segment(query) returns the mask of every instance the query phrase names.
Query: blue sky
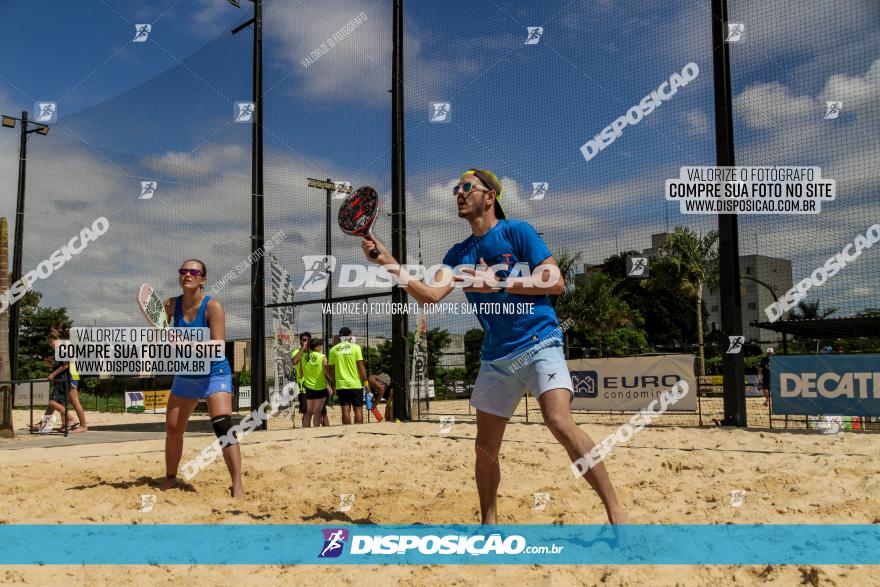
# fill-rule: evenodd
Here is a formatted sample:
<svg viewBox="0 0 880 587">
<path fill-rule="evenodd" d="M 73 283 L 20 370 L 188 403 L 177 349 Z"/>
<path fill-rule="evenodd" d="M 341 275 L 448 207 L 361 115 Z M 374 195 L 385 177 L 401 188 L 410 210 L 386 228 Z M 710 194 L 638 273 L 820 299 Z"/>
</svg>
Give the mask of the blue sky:
<svg viewBox="0 0 880 587">
<path fill-rule="evenodd" d="M 409 231 L 420 235 L 427 262 L 468 234 L 452 209 L 449 191 L 460 172 L 475 164 L 495 170 L 504 182 L 507 213 L 530 221 L 541 230 L 553 250 L 582 251 L 585 262 L 600 262 L 614 251 L 649 247 L 651 234 L 682 223 L 701 231 L 715 227 L 715 217 L 684 217 L 662 198 L 663 180 L 677 175 L 679 166 L 714 164 L 713 114 L 709 2 L 704 0 L 555 2 L 487 0 L 432 2 L 406 2 L 407 168 Z M 231 39 L 225 32 L 251 15 L 248 1 L 237 11 L 224 0 L 161 0 L 149 3 L 103 0 L 28 2 L 0 2 L 1 22 L 33 24 L 5 28 L 0 45 L 0 108 L 8 114 L 31 108 L 33 100 L 58 100 L 61 119 L 48 138 L 34 137 L 30 184 L 25 264 L 35 265 L 101 212 L 113 225 L 104 244 L 38 286 L 51 304 L 65 304 L 82 319 L 121 322 L 132 318 L 127 303 L 108 293 L 123 276 L 126 291 L 148 280 L 169 291 L 175 286 L 171 272 L 183 250 L 205 258 L 217 279 L 247 256 L 250 127 L 232 123 L 232 102 L 250 96 L 249 32 Z M 747 24 L 743 40 L 732 47 L 738 164 L 819 165 L 838 181 L 839 199 L 819 217 L 742 218 L 742 250 L 792 259 L 795 279 L 820 265 L 877 216 L 877 189 L 880 47 L 876 4 L 864 1 L 818 3 L 808 10 L 792 0 L 769 9 L 759 0 L 730 1 L 731 20 Z M 390 190 L 390 1 L 290 2 L 267 0 L 265 37 L 267 236 L 284 229 L 288 237 L 275 252 L 299 281 L 302 254 L 322 252 L 323 205 L 304 185 L 304 176 L 332 177 L 375 186 L 386 198 Z M 690 61 L 699 64 L 701 75 L 588 163 L 578 148 Z M 821 294 L 848 313 L 880 302 L 866 284 L 880 274 L 877 254 L 830 281 Z M 0 133 L 0 215 L 13 216 L 16 135 Z M 235 332 L 246 328 L 247 276 L 240 277 L 224 294 Z M 306 68 L 300 61 L 361 12 L 367 20 Z M 428 122 L 429 101 L 450 101 L 453 121 L 442 125 Z M 347 263 L 357 260 L 356 242 L 334 234 L 334 251 Z M 138 202 L 135 187 L 142 178 L 161 182 L 155 200 Z M 845 111 L 836 122 L 821 119 L 826 99 L 843 99 Z M 532 181 L 551 183 L 545 200 L 529 200 Z M 147 43 L 132 43 L 137 22 L 153 26 Z M 545 28 L 539 44 L 525 46 L 528 25 Z M 376 227 L 380 238 L 388 234 L 390 221 Z"/>
</svg>

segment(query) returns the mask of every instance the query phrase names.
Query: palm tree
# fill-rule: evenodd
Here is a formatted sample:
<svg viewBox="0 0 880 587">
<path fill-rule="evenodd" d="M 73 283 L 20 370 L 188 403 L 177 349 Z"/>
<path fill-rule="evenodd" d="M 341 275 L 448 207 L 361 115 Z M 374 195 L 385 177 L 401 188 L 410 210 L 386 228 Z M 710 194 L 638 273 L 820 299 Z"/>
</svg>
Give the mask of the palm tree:
<svg viewBox="0 0 880 587">
<path fill-rule="evenodd" d="M 575 325 L 574 330 L 596 336 L 602 336 L 613 332 L 619 328 L 635 325 L 636 320 L 632 309 L 614 293 L 619 280 L 603 273 L 595 273 L 582 282 L 576 284 L 575 288 L 562 294 L 559 298 L 559 303 L 556 310 L 561 319 L 571 319 Z"/>
<path fill-rule="evenodd" d="M 819 308 L 821 302 L 818 298 L 815 302 L 800 301 L 797 305 L 789 314 L 789 320 L 799 320 L 824 319 L 837 311 L 837 308 L 825 308 L 820 311 Z"/>
<path fill-rule="evenodd" d="M 560 271 L 561 276 L 565 280 L 567 292 L 571 292 L 575 285 L 575 268 L 580 261 L 582 256 L 581 252 L 573 254 L 563 250 L 559 254 L 554 256 Z M 552 298 L 552 303 L 555 308 L 560 301 L 562 296 Z"/>
<path fill-rule="evenodd" d="M 713 230 L 702 236 L 685 227 L 676 227 L 674 231 L 667 239 L 660 252 L 663 256 L 671 261 L 678 274 L 680 292 L 686 296 L 694 298 L 695 308 L 697 315 L 697 330 L 699 365 L 700 375 L 705 375 L 705 362 L 702 305 L 702 291 L 704 286 L 714 290 L 719 286 L 718 232 Z"/>
</svg>

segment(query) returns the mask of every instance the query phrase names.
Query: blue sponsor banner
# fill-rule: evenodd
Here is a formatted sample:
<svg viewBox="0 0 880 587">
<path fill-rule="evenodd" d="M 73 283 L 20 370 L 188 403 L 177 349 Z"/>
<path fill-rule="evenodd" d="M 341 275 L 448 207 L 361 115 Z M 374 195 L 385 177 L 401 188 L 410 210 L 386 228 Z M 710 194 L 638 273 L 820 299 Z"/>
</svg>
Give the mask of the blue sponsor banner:
<svg viewBox="0 0 880 587">
<path fill-rule="evenodd" d="M 875 354 L 855 355 L 844 355 L 824 354 L 822 355 L 773 356 L 770 362 L 772 406 L 774 414 L 796 415 L 880 416 L 880 355 Z"/>
<path fill-rule="evenodd" d="M 493 526 L 459 525 L 116 525 L 0 525 L 0 564 L 467 564 L 867 564 L 880 565 L 880 525 L 639 525 L 619 526 L 597 525 L 505 525 Z"/>
</svg>

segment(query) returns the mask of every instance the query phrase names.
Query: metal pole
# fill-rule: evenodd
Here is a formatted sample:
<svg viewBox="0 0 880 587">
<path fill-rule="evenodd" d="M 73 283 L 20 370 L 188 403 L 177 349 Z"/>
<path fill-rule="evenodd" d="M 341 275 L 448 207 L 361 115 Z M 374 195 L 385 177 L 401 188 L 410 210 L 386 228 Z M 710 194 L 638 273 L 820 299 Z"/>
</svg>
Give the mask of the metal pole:
<svg viewBox="0 0 880 587">
<path fill-rule="evenodd" d="M 726 41 L 727 15 L 727 0 L 712 0 L 712 30 L 717 164 L 721 166 L 735 166 L 731 87 L 728 45 Z M 718 218 L 722 330 L 728 335 L 742 335 L 742 325 L 737 216 L 733 214 L 720 214 Z M 747 426 L 743 357 L 741 353 L 732 354 L 724 353 L 722 359 L 724 406 L 723 425 L 736 426 Z"/>
<path fill-rule="evenodd" d="M 14 284 L 22 278 L 22 264 L 26 171 L 27 143 L 28 111 L 22 111 L 21 118 L 21 125 L 16 213 L 12 274 L 11 283 Z M 20 307 L 17 303 L 10 306 L 10 318 L 9 340 L 11 381 L 18 381 L 19 336 L 20 316 Z"/>
<path fill-rule="evenodd" d="M 256 112 L 252 133 L 252 254 L 254 258 L 251 274 L 251 342 L 252 396 L 256 405 L 261 405 L 265 400 L 265 311 L 264 262 L 262 251 L 264 243 L 263 224 L 263 112 L 262 79 L 262 0 L 254 0 L 253 45 L 253 96 Z M 262 422 L 261 428 L 266 430 L 266 423 Z"/>
<path fill-rule="evenodd" d="M 404 142 L 403 41 L 403 0 L 394 0 L 393 9 L 392 96 L 392 255 L 402 264 L 406 264 L 405 175 Z M 402 421 L 410 418 L 410 394 L 407 369 L 407 344 L 408 322 L 406 314 L 402 313 L 392 315 L 392 381 L 398 386 L 393 404 L 394 418 Z M 399 304 L 406 304 L 408 297 L 403 289 L 395 286 L 392 290 L 392 302 Z"/>
<path fill-rule="evenodd" d="M 325 251 L 327 267 L 329 267 L 332 248 L 331 241 L 331 197 L 334 190 L 326 188 L 326 215 L 325 238 Z M 333 331 L 333 327 L 332 312 L 328 311 L 325 318 L 324 348 L 326 353 L 329 353 L 331 339 Z M 328 275 L 327 287 L 325 291 L 325 301 L 329 309 L 332 299 L 332 275 Z M 332 178 L 326 178 L 328 183 L 332 182 Z"/>
</svg>

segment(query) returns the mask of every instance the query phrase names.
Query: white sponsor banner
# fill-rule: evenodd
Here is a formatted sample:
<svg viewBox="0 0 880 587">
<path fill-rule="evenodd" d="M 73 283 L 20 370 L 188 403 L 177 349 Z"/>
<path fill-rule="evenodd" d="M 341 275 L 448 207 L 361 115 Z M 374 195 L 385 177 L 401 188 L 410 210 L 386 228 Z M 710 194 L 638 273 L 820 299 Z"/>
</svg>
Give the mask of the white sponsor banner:
<svg viewBox="0 0 880 587">
<path fill-rule="evenodd" d="M 410 381 L 410 391 L 412 399 L 423 399 L 428 398 L 432 399 L 435 398 L 435 393 L 434 380 L 429 378 L 425 384 L 420 384 L 415 381 Z"/>
<path fill-rule="evenodd" d="M 47 405 L 49 400 L 50 383 L 47 381 L 33 383 L 33 399 L 34 405 Z M 20 383 L 15 388 L 14 406 L 19 407 L 30 406 L 30 384 L 24 383 Z"/>
<path fill-rule="evenodd" d="M 239 409 L 244 408 L 251 408 L 251 386 L 239 386 Z"/>
<path fill-rule="evenodd" d="M 639 411 L 658 398 L 663 391 L 668 391 L 678 380 L 684 380 L 694 392 L 689 393 L 671 407 L 669 411 L 696 411 L 698 407 L 696 378 L 694 372 L 694 355 L 664 355 L 661 356 L 571 360 L 567 362 L 572 378 L 575 396 L 570 408 L 580 410 L 605 411 L 609 410 L 626 411 Z"/>
</svg>

